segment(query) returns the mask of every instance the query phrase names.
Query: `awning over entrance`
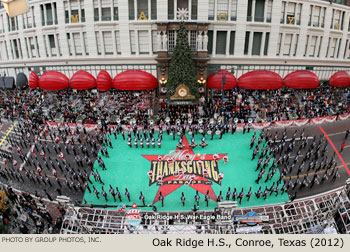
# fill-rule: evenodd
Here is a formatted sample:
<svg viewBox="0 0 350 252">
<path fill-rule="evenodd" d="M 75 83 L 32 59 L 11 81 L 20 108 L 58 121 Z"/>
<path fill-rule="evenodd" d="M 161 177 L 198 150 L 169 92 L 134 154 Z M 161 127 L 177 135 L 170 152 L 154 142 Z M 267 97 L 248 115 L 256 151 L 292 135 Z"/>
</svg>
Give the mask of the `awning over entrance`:
<svg viewBox="0 0 350 252">
<path fill-rule="evenodd" d="M 139 70 L 128 70 L 118 74 L 113 80 L 113 87 L 120 90 L 151 90 L 157 88 L 158 84 L 157 79 L 151 74 L 150 73 Z"/>
<path fill-rule="evenodd" d="M 38 87 L 39 85 L 39 79 L 36 73 L 35 72 L 31 72 L 29 78 L 29 88 L 34 89 Z"/>
<path fill-rule="evenodd" d="M 16 87 L 22 89 L 22 88 L 26 88 L 28 84 L 28 80 L 25 74 L 23 73 L 18 73 L 16 77 Z"/>
<path fill-rule="evenodd" d="M 110 75 L 107 71 L 103 70 L 101 71 L 100 71 L 97 77 L 97 82 L 96 80 L 97 85 L 97 89 L 100 91 L 105 91 L 109 90 L 112 86 L 112 79 Z"/>
<path fill-rule="evenodd" d="M 81 70 L 77 72 L 70 78 L 69 85 L 72 89 L 82 90 L 91 89 L 96 87 L 96 79 L 89 73 L 85 71 Z"/>
<path fill-rule="evenodd" d="M 39 86 L 41 89 L 48 90 L 60 90 L 65 89 L 69 87 L 69 79 L 63 74 L 59 72 L 53 71 L 49 71 L 42 74 L 39 80 Z"/>
<path fill-rule="evenodd" d="M 223 76 L 226 76 L 225 81 L 224 90 L 228 90 L 237 87 L 237 81 L 234 75 L 228 71 L 224 70 L 219 70 L 218 73 L 219 74 L 213 73 L 208 77 L 207 84 L 207 88 L 214 89 L 222 90 L 223 88 Z"/>
<path fill-rule="evenodd" d="M 276 73 L 271 71 L 261 70 L 255 70 L 257 71 L 253 71 L 243 74 L 238 80 L 238 87 L 241 88 L 248 89 L 261 90 L 278 89 L 282 87 L 283 85 L 283 80 L 280 76 L 280 75 Z"/>
<path fill-rule="evenodd" d="M 304 70 L 300 70 L 302 71 L 295 71 L 289 74 L 285 77 L 284 82 L 285 86 L 295 89 L 310 89 L 317 88 L 319 85 L 319 80 L 316 74 L 312 72 Z"/>
<path fill-rule="evenodd" d="M 331 77 L 329 81 L 329 85 L 336 87 L 340 87 L 345 88 L 350 86 L 350 77 L 348 73 L 344 71 L 341 71 L 334 73 Z"/>
</svg>

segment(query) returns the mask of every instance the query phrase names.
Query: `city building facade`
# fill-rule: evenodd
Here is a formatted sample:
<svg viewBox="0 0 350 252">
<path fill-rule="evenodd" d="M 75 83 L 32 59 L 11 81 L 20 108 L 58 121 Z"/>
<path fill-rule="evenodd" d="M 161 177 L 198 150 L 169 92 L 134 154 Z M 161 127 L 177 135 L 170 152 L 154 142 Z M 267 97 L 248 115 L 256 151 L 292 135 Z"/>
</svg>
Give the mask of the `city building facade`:
<svg viewBox="0 0 350 252">
<path fill-rule="evenodd" d="M 179 26 L 179 22 L 184 21 L 189 35 L 189 42 L 198 71 L 198 77 L 207 77 L 210 71 L 217 68 L 233 70 L 238 77 L 248 70 L 263 69 L 275 71 L 283 77 L 291 71 L 302 69 L 314 71 L 321 80 L 328 80 L 333 73 L 340 70 L 350 71 L 350 0 L 344 0 L 124 0 L 30 0 L 30 12 L 10 19 L 1 5 L 0 10 L 0 75 L 14 76 L 20 72 L 28 73 L 33 70 L 40 74 L 44 71 L 51 70 L 63 71 L 69 78 L 77 70 L 84 69 L 96 76 L 100 69 L 106 69 L 113 76 L 126 69 L 140 69 L 150 72 L 160 79 L 166 76 L 170 58 L 176 43 L 176 31 Z"/>
</svg>

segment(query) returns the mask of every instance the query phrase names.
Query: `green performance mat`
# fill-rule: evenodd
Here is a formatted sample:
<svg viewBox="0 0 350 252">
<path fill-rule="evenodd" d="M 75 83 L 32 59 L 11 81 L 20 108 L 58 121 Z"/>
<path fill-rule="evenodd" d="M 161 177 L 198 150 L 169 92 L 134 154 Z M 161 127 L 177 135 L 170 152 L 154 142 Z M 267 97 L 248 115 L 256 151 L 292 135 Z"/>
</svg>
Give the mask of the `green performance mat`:
<svg viewBox="0 0 350 252">
<path fill-rule="evenodd" d="M 113 148 L 107 148 L 110 158 L 102 156 L 107 169 L 103 171 L 96 161 L 94 166 L 98 171 L 104 184 L 104 189 L 107 194 L 107 200 L 100 194 L 98 198 L 86 189 L 84 198 L 88 204 L 111 205 L 130 205 L 134 202 L 139 206 L 144 205 L 139 199 L 141 190 L 145 198 L 145 205 L 155 205 L 158 211 L 190 211 L 196 203 L 195 197 L 197 190 L 200 197 L 199 202 L 199 210 L 212 210 L 219 204 L 215 201 L 221 190 L 225 201 L 226 193 L 230 186 L 231 194 L 236 187 L 238 195 L 243 188 L 245 195 L 252 188 L 252 195 L 248 202 L 246 196 L 237 207 L 246 207 L 280 203 L 290 201 L 287 193 L 269 194 L 266 200 L 256 197 L 255 193 L 261 185 L 263 191 L 266 185 L 269 189 L 273 183 L 279 180 L 280 174 L 278 170 L 271 179 L 265 182 L 268 169 L 258 184 L 255 183 L 259 171 L 255 171 L 257 164 L 258 156 L 251 161 L 253 149 L 250 149 L 250 141 L 254 131 L 249 133 L 236 132 L 235 134 L 227 133 L 220 140 L 218 135 L 214 135 L 214 139 L 210 140 L 211 136 L 206 135 L 207 146 L 203 148 L 199 145 L 193 149 L 189 146 L 192 136 L 187 134 L 183 138 L 184 149 L 177 148 L 180 136 L 173 137 L 164 132 L 160 149 L 156 143 L 155 148 L 150 145 L 148 149 L 144 140 L 144 148 L 140 148 L 140 140 L 137 149 L 134 145 L 134 137 L 132 133 L 132 149 L 128 146 L 126 133 L 125 139 L 119 134 L 115 140 L 114 135 L 110 135 L 112 142 Z M 114 189 L 118 187 L 122 197 L 122 203 L 118 199 L 114 200 L 109 192 L 110 184 Z M 90 179 L 97 190 L 101 192 L 102 184 L 95 181 L 92 175 Z M 195 137 L 196 144 L 200 144 L 202 135 L 198 133 Z M 130 192 L 130 203 L 125 195 L 125 187 Z M 164 207 L 158 199 L 160 192 L 164 198 Z M 208 207 L 204 196 L 209 192 L 210 199 Z M 186 198 L 184 207 L 181 201 L 182 192 Z M 224 178 L 220 181 L 219 175 L 223 171 Z M 157 140 L 158 136 L 156 132 L 153 137 Z M 159 175 L 163 176 L 160 184 Z M 258 139 L 260 131 L 256 131 Z M 229 161 L 225 163 L 225 155 Z M 147 174 L 151 169 L 152 175 Z M 143 210 L 152 210 L 147 208 Z"/>
</svg>

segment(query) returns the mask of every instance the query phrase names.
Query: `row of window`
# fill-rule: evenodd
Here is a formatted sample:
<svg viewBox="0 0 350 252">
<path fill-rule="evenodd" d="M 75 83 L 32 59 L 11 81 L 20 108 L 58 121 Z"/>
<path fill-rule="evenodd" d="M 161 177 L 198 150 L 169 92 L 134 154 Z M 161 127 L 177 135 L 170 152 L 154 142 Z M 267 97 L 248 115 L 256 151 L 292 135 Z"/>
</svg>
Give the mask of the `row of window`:
<svg viewBox="0 0 350 252">
<path fill-rule="evenodd" d="M 51 34 L 43 35 L 43 44 L 38 43 L 38 36 L 25 37 L 24 40 L 20 38 L 0 41 L 0 60 L 6 61 L 12 59 L 18 59 L 29 58 L 33 59 L 41 57 L 40 52 L 40 44 L 44 47 L 44 51 L 47 57 L 53 57 L 62 56 L 62 51 L 65 47 L 60 44 L 59 34 Z M 132 54 L 150 54 L 150 52 L 156 53 L 158 49 L 157 46 L 157 31 L 139 30 L 130 31 L 130 47 Z M 97 54 L 100 55 L 116 55 L 121 54 L 120 37 L 119 31 L 115 30 L 110 31 L 96 31 L 95 34 Z M 86 32 L 71 32 L 66 34 L 67 47 L 69 56 L 82 56 L 89 55 L 89 44 L 87 34 Z M 22 48 L 26 48 L 23 53 Z"/>
<path fill-rule="evenodd" d="M 307 35 L 304 49 L 298 48 L 299 38 L 299 34 L 291 33 L 280 33 L 278 39 L 276 56 L 296 56 L 298 49 L 303 51 L 303 56 L 319 58 L 321 53 L 322 46 L 327 46 L 322 50 L 325 50 L 325 58 L 339 58 L 350 59 L 350 49 L 349 38 L 345 42 L 345 46 L 344 55 L 340 55 L 340 50 L 342 46 L 342 38 L 338 37 L 329 37 L 327 43 L 324 39 L 322 35 Z M 21 38 L 0 41 L 0 60 L 19 59 L 26 58 L 41 58 L 39 45 L 43 46 L 42 52 L 45 52 L 46 57 L 51 57 L 62 56 L 62 49 L 64 49 L 60 43 L 59 34 L 51 34 L 43 35 L 43 43 L 38 44 L 38 36 L 31 36 L 20 39 Z M 235 31 L 208 30 L 208 53 L 211 55 L 234 55 L 236 34 Z M 157 38 L 158 34 L 156 30 L 132 30 L 129 32 L 130 40 L 130 49 L 132 54 L 148 54 L 157 53 L 158 49 Z M 268 55 L 270 40 L 270 32 L 245 31 L 244 55 L 261 56 Z M 118 30 L 111 30 L 109 31 L 96 31 L 95 34 L 97 55 L 117 55 L 121 54 L 120 35 Z M 86 32 L 71 32 L 66 34 L 67 47 L 69 56 L 82 56 L 89 55 L 89 42 Z M 189 38 L 189 43 L 191 50 L 196 51 L 197 43 L 197 35 L 198 31 L 193 30 L 188 33 Z M 169 30 L 168 33 L 168 50 L 172 51 L 176 44 L 176 31 Z"/>
<path fill-rule="evenodd" d="M 345 11 L 336 8 L 328 9 L 324 7 L 312 4 L 309 9 L 308 26 L 313 27 L 324 28 L 325 20 L 328 11 L 332 12 L 330 28 L 336 30 L 343 30 L 345 15 Z M 223 21 L 236 21 L 238 0 L 209 0 L 208 13 L 208 20 Z M 157 20 L 157 0 L 128 0 L 129 16 L 129 20 Z M 274 0 L 248 0 L 247 5 L 247 22 L 271 22 L 272 14 L 272 9 Z M 94 16 L 94 21 L 119 21 L 118 0 L 93 0 Z M 186 9 L 188 14 L 181 18 L 190 20 L 197 20 L 198 10 L 198 0 L 168 0 L 168 20 L 180 19 L 177 15 L 178 9 Z M 301 25 L 301 18 L 303 10 L 303 2 L 282 1 L 280 24 L 297 25 Z M 63 2 L 65 14 L 65 23 L 76 23 L 85 22 L 85 13 L 84 0 L 67 0 Z M 52 2 L 39 5 L 40 10 L 41 22 L 43 26 L 58 24 L 57 15 L 57 7 L 56 2 Z M 23 29 L 35 27 L 35 13 L 34 6 L 31 6 L 30 12 L 23 14 Z M 10 18 L 6 14 L 8 21 L 8 31 L 14 31 L 19 29 L 18 17 Z M 0 17 L 0 33 L 4 32 L 4 21 L 2 15 Z"/>
</svg>

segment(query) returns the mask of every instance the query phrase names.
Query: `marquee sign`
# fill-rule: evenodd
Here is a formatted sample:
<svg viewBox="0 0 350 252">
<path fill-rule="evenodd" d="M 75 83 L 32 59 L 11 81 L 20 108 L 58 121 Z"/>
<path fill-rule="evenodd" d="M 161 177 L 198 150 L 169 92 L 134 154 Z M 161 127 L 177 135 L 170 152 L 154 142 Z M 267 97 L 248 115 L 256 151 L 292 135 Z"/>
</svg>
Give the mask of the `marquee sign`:
<svg viewBox="0 0 350 252">
<path fill-rule="evenodd" d="M 154 200 L 152 204 L 156 203 L 161 192 L 163 197 L 170 194 L 182 186 L 190 186 L 195 190 L 205 195 L 206 195 L 209 190 L 209 197 L 215 201 L 218 200 L 212 188 L 212 183 L 221 184 L 220 179 L 218 161 L 228 155 L 226 154 L 195 154 L 190 146 L 186 136 L 183 136 L 183 148 L 177 148 L 177 150 L 172 151 L 165 155 L 144 155 L 142 156 L 152 163 L 149 172 L 149 186 L 156 184 L 159 188 Z"/>
</svg>

